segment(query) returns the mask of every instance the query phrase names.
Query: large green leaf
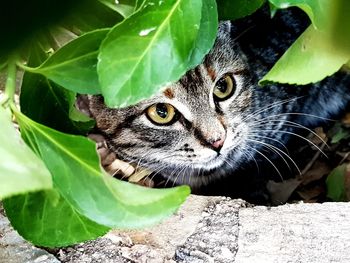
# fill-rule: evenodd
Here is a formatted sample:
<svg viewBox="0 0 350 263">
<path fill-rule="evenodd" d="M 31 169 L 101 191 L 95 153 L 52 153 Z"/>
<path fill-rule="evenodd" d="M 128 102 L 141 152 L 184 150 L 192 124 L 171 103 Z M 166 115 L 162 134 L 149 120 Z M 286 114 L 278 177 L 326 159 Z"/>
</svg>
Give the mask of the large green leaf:
<svg viewBox="0 0 350 263">
<path fill-rule="evenodd" d="M 196 47 L 201 20 L 202 0 L 169 0 L 153 2 L 147 0 L 140 10 L 113 28 L 101 45 L 99 56 L 98 71 L 103 96 L 107 105 L 111 107 L 124 106 L 135 103 L 154 94 L 161 86 L 178 79 L 193 65 L 191 54 Z M 195 63 L 200 64 L 200 60 Z"/>
<path fill-rule="evenodd" d="M 340 69 L 342 65 L 346 63 L 348 60 L 347 54 L 342 52 L 341 50 L 337 50 L 327 41 L 325 41 L 326 36 L 321 32 L 310 26 L 293 44 L 264 77 L 260 82 L 263 84 L 269 81 L 292 84 L 306 84 L 316 82 L 321 80 L 325 77 L 331 75 Z"/>
<path fill-rule="evenodd" d="M 110 228 L 102 226 L 86 218 L 80 214 L 67 202 L 60 195 L 55 189 L 49 191 L 44 191 L 22 195 L 12 197 L 4 200 L 4 206 L 6 214 L 10 221 L 12 226 L 27 240 L 36 245 L 48 247 L 60 247 L 70 245 L 88 240 L 94 239 L 106 233 Z"/>
<path fill-rule="evenodd" d="M 34 120 L 52 128 L 65 132 L 77 134 L 85 134 L 94 124 L 94 122 L 86 118 L 75 119 L 80 121 L 73 121 L 71 118 L 72 113 L 75 112 L 74 101 L 75 103 L 75 93 L 65 89 L 50 81 L 42 75 L 25 72 L 23 78 L 20 96 L 20 102 L 21 110 L 25 115 Z M 49 48 L 45 38 L 42 38 L 31 45 L 30 51 L 31 53 L 28 62 L 29 66 L 41 64 L 47 57 L 47 53 L 46 50 Z"/>
<path fill-rule="evenodd" d="M 301 8 L 309 17 L 316 29 L 320 30 L 324 30 L 328 26 L 329 18 L 329 12 L 331 8 L 333 2 L 339 0 L 330 0 L 332 1 L 326 0 L 269 0 L 275 7 L 284 9 L 290 7 L 295 6 Z"/>
<path fill-rule="evenodd" d="M 224 0 L 216 0 L 218 7 L 219 20 L 234 20 L 251 14 L 261 7 L 265 1 L 266 0 L 236 0 L 232 1 Z"/>
<path fill-rule="evenodd" d="M 119 1 L 111 0 L 97 0 L 99 1 L 110 8 L 111 9 L 117 12 L 123 16 L 125 18 L 129 16 L 134 12 L 136 5 L 136 0 L 117 0 Z"/>
<path fill-rule="evenodd" d="M 99 160 L 95 148 L 95 144 L 91 141 L 84 137 L 64 134 L 56 131 L 34 122 L 18 112 L 15 112 L 21 128 L 22 135 L 25 139 L 41 157 L 52 174 L 55 187 L 59 190 L 60 194 L 81 214 L 94 221 L 105 226 L 129 228 L 139 227 L 155 223 L 174 212 L 185 199 L 189 192 L 189 188 L 184 186 L 170 189 L 150 189 L 117 180 L 103 172 L 99 164 Z"/>
<path fill-rule="evenodd" d="M 292 6 L 296 6 L 302 9 L 307 13 L 311 20 L 314 28 L 308 28 L 298 40 L 287 51 L 266 76 L 262 79 L 261 83 L 272 81 L 294 84 L 306 84 L 319 81 L 326 77 L 331 75 L 350 59 L 350 20 L 349 16 L 350 8 L 350 2 L 347 0 L 334 0 L 330 1 L 322 0 L 268 0 L 275 6 L 279 8 L 286 8 Z"/>
<path fill-rule="evenodd" d="M 210 50 L 214 43 L 216 38 L 218 27 L 218 16 L 216 10 L 217 8 L 215 0 L 207 0 L 203 2 L 201 20 L 199 31 L 196 42 L 195 47 L 191 55 L 191 59 L 188 65 L 189 69 L 195 67 L 198 63 L 198 61 L 201 61 L 203 57 L 203 54 L 207 54 Z"/>
<path fill-rule="evenodd" d="M 43 75 L 49 79 L 69 90 L 76 92 L 88 94 L 96 94 L 100 93 L 100 87 L 98 80 L 96 69 L 98 50 L 102 40 L 104 39 L 109 30 L 110 29 L 100 29 L 85 34 L 75 39 L 64 46 L 57 51 L 51 56 L 40 66 L 36 68 L 27 68 L 26 70 L 34 73 L 38 73 Z"/>
<path fill-rule="evenodd" d="M 49 172 L 41 160 L 27 147 L 19 136 L 19 132 L 15 130 L 11 121 L 11 115 L 4 108 L 0 106 L 0 154 L 1 158 L 0 167 L 0 199 L 17 194 L 33 191 L 52 188 L 52 180 Z"/>
</svg>

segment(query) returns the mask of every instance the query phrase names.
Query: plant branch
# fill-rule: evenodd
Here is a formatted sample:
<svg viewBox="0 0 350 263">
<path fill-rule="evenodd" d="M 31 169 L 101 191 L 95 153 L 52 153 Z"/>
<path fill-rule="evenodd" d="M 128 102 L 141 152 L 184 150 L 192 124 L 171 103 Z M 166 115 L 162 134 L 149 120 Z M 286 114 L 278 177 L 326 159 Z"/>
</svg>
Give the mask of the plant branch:
<svg viewBox="0 0 350 263">
<path fill-rule="evenodd" d="M 7 78 L 5 88 L 5 93 L 8 98 L 12 101 L 14 100 L 14 96 L 16 88 L 16 77 L 17 71 L 16 64 L 15 60 L 11 59 L 8 64 Z"/>
</svg>

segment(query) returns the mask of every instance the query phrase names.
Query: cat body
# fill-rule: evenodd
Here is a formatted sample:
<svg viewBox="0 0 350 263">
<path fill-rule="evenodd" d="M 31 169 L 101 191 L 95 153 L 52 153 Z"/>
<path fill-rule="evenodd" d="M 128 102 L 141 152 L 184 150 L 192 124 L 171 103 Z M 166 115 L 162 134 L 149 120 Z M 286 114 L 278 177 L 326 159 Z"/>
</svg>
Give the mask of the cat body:
<svg viewBox="0 0 350 263">
<path fill-rule="evenodd" d="M 274 168 L 273 159 L 277 157 L 293 163 L 286 153 L 285 146 L 291 136 L 298 136 L 303 126 L 311 127 L 318 124 L 324 118 L 330 118 L 344 109 L 350 99 L 348 89 L 350 85 L 350 77 L 344 73 L 339 73 L 316 84 L 304 86 L 284 85 L 273 85 L 259 86 L 258 82 L 307 26 L 308 20 L 304 15 L 294 10 L 281 13 L 271 20 L 266 11 L 257 12 L 253 16 L 236 21 L 220 23 L 217 39 L 213 48 L 200 65 L 189 71 L 177 82 L 167 86 L 158 94 L 135 105 L 119 109 L 110 109 L 105 106 L 101 96 L 90 96 L 89 109 L 96 122 L 96 127 L 107 139 L 107 143 L 120 159 L 140 165 L 154 171 L 153 175 L 160 176 L 172 184 L 187 184 L 198 190 L 226 178 L 235 178 L 238 173 L 245 171 L 245 167 L 258 165 L 263 162 Z M 230 180 L 225 187 L 234 188 L 235 181 Z M 276 174 L 282 176 L 277 168 Z"/>
</svg>

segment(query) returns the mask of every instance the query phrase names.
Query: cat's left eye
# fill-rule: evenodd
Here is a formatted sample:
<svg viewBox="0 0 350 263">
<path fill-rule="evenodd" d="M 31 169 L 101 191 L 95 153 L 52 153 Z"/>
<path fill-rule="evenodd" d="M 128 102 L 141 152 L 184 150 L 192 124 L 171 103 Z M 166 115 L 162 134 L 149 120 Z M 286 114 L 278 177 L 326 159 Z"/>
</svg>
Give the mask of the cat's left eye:
<svg viewBox="0 0 350 263">
<path fill-rule="evenodd" d="M 175 120 L 176 114 L 176 110 L 172 105 L 165 103 L 158 103 L 149 107 L 146 112 L 148 118 L 154 123 L 160 125 L 167 125 L 171 124 Z"/>
<path fill-rule="evenodd" d="M 232 96 L 235 91 L 236 87 L 236 83 L 232 76 L 228 75 L 226 75 L 217 81 L 216 83 L 213 91 L 214 97 L 216 100 L 221 101 L 225 100 Z"/>
</svg>

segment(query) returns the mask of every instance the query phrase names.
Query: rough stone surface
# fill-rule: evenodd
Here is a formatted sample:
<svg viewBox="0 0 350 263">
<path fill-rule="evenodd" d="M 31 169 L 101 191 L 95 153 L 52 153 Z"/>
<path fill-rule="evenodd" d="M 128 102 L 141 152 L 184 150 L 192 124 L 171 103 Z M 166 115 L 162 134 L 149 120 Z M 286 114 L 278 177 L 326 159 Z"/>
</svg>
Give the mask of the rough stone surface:
<svg viewBox="0 0 350 263">
<path fill-rule="evenodd" d="M 4 215 L 4 213 L 0 203 L 0 263 L 60 263 L 57 259 L 46 251 L 35 247 L 21 238 L 17 233 L 10 225 L 9 221 Z"/>
<path fill-rule="evenodd" d="M 177 262 L 194 263 L 204 263 L 208 262 L 229 263 L 234 259 L 238 249 L 239 221 L 239 209 L 245 205 L 245 202 L 238 200 L 231 200 L 228 198 L 222 198 L 221 200 L 208 206 L 202 213 L 202 218 L 198 225 L 196 231 L 187 240 L 184 245 L 176 250 L 176 258 Z"/>
<path fill-rule="evenodd" d="M 215 197 L 194 196 L 190 196 L 177 213 L 162 223 L 151 228 L 148 228 L 141 231 L 119 231 L 115 230 L 111 231 L 105 236 L 96 240 L 70 247 L 61 249 L 55 252 L 56 257 L 62 262 L 66 263 L 71 262 L 87 263 L 102 262 L 110 263 L 115 262 L 160 263 L 169 263 L 173 262 L 175 251 L 177 246 L 184 243 L 188 237 L 194 232 L 196 227 L 202 216 L 202 211 L 212 203 L 220 199 Z"/>
<path fill-rule="evenodd" d="M 50 251 L 55 257 L 40 249 L 34 247 L 24 241 L 12 230 L 4 216 L 0 217 L 0 263 L 45 262 L 96 263 L 172 263 L 176 262 L 187 263 L 195 263 L 268 262 L 278 263 L 293 262 L 350 262 L 350 203 L 300 204 L 285 205 L 271 208 L 262 206 L 250 207 L 243 200 L 232 200 L 222 197 L 211 197 L 191 196 L 175 215 L 157 226 L 139 231 L 120 231 L 114 230 L 99 239 L 74 246 Z"/>
<path fill-rule="evenodd" d="M 239 249 L 234 262 L 248 262 L 306 262 L 311 263 L 334 262 L 350 262 L 350 203 L 325 203 L 323 204 L 293 204 L 270 208 L 264 207 L 258 207 L 241 209 L 239 215 L 240 224 L 238 244 Z"/>
</svg>

